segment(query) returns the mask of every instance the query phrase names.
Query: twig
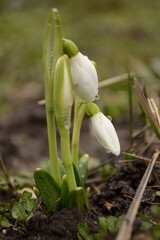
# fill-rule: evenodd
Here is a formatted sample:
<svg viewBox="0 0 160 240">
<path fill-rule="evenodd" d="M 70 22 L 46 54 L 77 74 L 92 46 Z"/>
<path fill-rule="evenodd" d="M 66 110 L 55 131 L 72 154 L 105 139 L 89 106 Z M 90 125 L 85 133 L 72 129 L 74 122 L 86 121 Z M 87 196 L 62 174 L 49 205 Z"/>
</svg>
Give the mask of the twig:
<svg viewBox="0 0 160 240">
<path fill-rule="evenodd" d="M 141 160 L 143 160 L 148 163 L 151 162 L 151 159 L 144 157 L 134 154 L 129 153 L 125 153 L 126 155 L 137 158 Z M 120 160 L 117 162 L 122 163 L 129 163 L 137 161 L 137 159 L 125 160 L 126 159 L 122 160 L 124 159 Z M 156 162 L 155 164 L 157 168 L 158 166 L 160 169 L 160 162 Z"/>
<path fill-rule="evenodd" d="M 124 80 L 128 80 L 129 76 L 132 77 L 136 75 L 132 72 L 131 73 L 127 73 L 113 77 L 105 80 L 100 81 L 98 85 L 99 88 L 106 87 L 106 86 L 120 82 Z"/>
<path fill-rule="evenodd" d="M 130 240 L 131 238 L 132 230 L 134 221 L 136 217 L 139 206 L 147 184 L 149 179 L 155 163 L 160 154 L 160 152 L 158 149 L 154 154 L 152 159 L 146 170 L 140 183 L 137 190 L 133 200 L 131 204 L 123 222 L 116 238 L 116 240 Z"/>
</svg>

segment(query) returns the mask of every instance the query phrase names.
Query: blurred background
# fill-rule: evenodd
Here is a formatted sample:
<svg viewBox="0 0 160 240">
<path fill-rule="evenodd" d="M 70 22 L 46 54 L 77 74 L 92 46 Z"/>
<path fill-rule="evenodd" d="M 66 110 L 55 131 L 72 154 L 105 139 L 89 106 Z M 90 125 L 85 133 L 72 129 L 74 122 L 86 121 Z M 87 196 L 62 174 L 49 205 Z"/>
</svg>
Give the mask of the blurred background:
<svg viewBox="0 0 160 240">
<path fill-rule="evenodd" d="M 45 112 L 44 106 L 38 106 L 37 102 L 44 98 L 44 73 L 42 59 L 42 47 L 45 28 L 51 8 L 58 8 L 61 16 L 63 37 L 71 39 L 77 44 L 81 52 L 92 60 L 96 62 L 99 79 L 99 81 L 129 72 L 135 72 L 138 79 L 145 84 L 150 93 L 155 93 L 151 96 L 156 96 L 157 104 L 160 105 L 159 99 L 160 89 L 160 13 L 160 0 L 136 0 L 132 1 L 124 0 L 48 0 L 0 0 L 0 152 L 6 164 L 12 168 L 17 169 L 24 169 L 29 168 L 33 169 L 38 166 L 41 160 L 48 159 L 48 145 Z M 122 151 L 126 149 L 129 144 L 128 97 L 127 80 L 101 89 L 99 93 L 100 97 L 98 103 L 102 111 L 106 114 L 112 116 L 117 131 L 121 142 Z M 88 152 L 91 156 L 103 159 L 110 157 L 99 145 L 93 136 L 88 136 L 89 132 L 89 128 L 84 121 L 81 143 L 81 153 Z M 133 101 L 134 105 L 138 106 L 137 101 Z M 115 122 L 121 120 L 121 122 Z"/>
<path fill-rule="evenodd" d="M 159 88 L 160 66 L 160 16 L 159 12 L 160 8 L 160 0 L 136 0 L 132 1 L 122 0 L 65 0 L 61 1 L 55 0 L 34 0 L 30 1 L 26 0 L 0 0 L 0 110 L 1 117 L 11 112 L 14 106 L 29 100 L 37 101 L 44 98 L 44 76 L 42 58 L 42 47 L 45 27 L 48 17 L 50 9 L 54 7 L 58 8 L 61 16 L 62 24 L 62 32 L 64 37 L 72 39 L 78 46 L 82 53 L 89 56 L 89 58 L 96 62 L 99 77 L 99 81 L 122 74 L 129 71 L 134 71 L 142 82 L 143 80 L 148 87 Z M 100 95 L 106 95 L 100 99 L 100 104 L 108 110 L 110 114 L 117 116 L 126 108 L 126 97 L 127 93 L 124 82 L 105 88 Z M 110 107 L 111 102 L 119 109 L 115 113 Z"/>
</svg>

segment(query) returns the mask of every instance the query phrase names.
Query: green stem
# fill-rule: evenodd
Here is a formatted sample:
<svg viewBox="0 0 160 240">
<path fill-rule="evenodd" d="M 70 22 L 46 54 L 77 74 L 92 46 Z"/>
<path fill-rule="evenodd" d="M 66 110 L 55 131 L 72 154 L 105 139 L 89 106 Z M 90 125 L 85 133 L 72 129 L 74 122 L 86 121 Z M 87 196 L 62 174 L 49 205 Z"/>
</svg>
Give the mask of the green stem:
<svg viewBox="0 0 160 240">
<path fill-rule="evenodd" d="M 81 100 L 77 97 L 75 102 L 74 113 L 74 120 L 73 127 L 72 144 L 72 159 L 75 166 L 78 170 L 78 164 L 79 148 L 80 132 L 82 121 L 86 110 L 86 106 L 85 102 Z"/>
<path fill-rule="evenodd" d="M 77 187 L 74 173 L 73 166 L 71 158 L 70 149 L 70 134 L 69 130 L 64 130 L 62 134 L 61 135 L 61 145 L 62 157 L 63 163 L 65 170 L 67 178 L 68 186 L 69 186 L 69 190 L 71 191 L 75 189 Z"/>
<path fill-rule="evenodd" d="M 55 118 L 55 115 L 53 110 L 47 111 L 46 109 L 47 117 L 47 124 L 48 134 L 49 148 L 50 160 L 51 164 L 52 174 L 56 182 L 60 185 L 60 177 L 58 161 L 57 145 L 56 136 Z"/>
</svg>

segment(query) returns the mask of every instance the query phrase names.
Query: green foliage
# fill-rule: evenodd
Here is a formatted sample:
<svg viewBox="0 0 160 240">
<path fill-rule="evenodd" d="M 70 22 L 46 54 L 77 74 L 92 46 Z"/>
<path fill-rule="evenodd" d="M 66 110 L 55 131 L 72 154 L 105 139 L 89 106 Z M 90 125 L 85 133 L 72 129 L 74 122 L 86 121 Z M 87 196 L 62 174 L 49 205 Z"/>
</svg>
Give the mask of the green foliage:
<svg viewBox="0 0 160 240">
<path fill-rule="evenodd" d="M 11 226 L 15 227 L 17 227 L 19 226 L 24 228 L 28 220 L 32 217 L 36 210 L 37 206 L 37 199 L 32 198 L 32 193 L 25 191 L 24 191 L 19 201 L 20 202 L 18 202 L 14 200 L 11 203 L 2 205 L 0 207 L 0 224 L 5 227 L 7 228 Z M 14 226 L 13 219 L 16 220 L 16 225 Z"/>
<path fill-rule="evenodd" d="M 40 169 L 35 170 L 34 174 L 34 178 L 38 188 L 44 201 L 45 207 L 46 205 L 46 210 L 49 211 L 55 206 L 58 204 L 58 201 L 60 197 L 60 188 L 56 182 L 53 178 L 48 172 L 44 170 L 39 168 Z"/>
<path fill-rule="evenodd" d="M 78 208 L 85 213 L 87 212 L 89 207 L 87 194 L 86 193 L 84 189 L 85 188 L 79 187 L 76 188 L 76 189 L 70 192 L 68 196 L 66 206 L 67 204 L 67 208 L 72 209 L 73 207 Z"/>
<path fill-rule="evenodd" d="M 111 164 L 106 164 L 106 165 L 102 167 L 102 175 L 105 180 L 106 180 L 113 175 L 116 174 L 117 170 L 118 169 L 114 168 Z"/>
<path fill-rule="evenodd" d="M 143 212 L 138 212 L 138 216 L 140 217 L 142 221 L 141 228 L 139 228 L 143 231 L 147 231 L 146 230 L 150 229 L 150 228 L 154 223 L 150 218 L 150 217 L 145 214 L 141 213 Z"/>
<path fill-rule="evenodd" d="M 156 191 L 156 195 L 159 196 L 160 196 L 160 191 Z"/>
<path fill-rule="evenodd" d="M 117 231 L 119 229 L 122 222 L 124 218 L 124 215 L 122 215 L 117 218 L 113 216 L 109 216 L 107 219 L 104 217 L 100 217 L 99 220 L 101 231 L 101 232 L 95 234 L 93 238 L 91 231 L 88 226 L 84 225 L 86 224 L 80 223 L 78 225 L 78 231 L 77 235 L 79 240 L 92 240 L 94 239 L 99 240 L 103 240 L 104 236 L 108 233 L 113 233 Z"/>
<path fill-rule="evenodd" d="M 89 228 L 89 227 L 82 223 L 79 223 L 78 226 L 78 231 L 77 235 L 79 240 L 92 240 L 93 239 L 91 233 L 90 229 Z"/>
<path fill-rule="evenodd" d="M 88 160 L 89 156 L 86 154 L 80 158 L 78 164 L 78 170 L 80 181 L 80 186 L 83 187 L 84 187 L 87 177 L 88 171 Z"/>
<path fill-rule="evenodd" d="M 12 226 L 12 225 L 6 217 L 2 217 L 0 214 L 0 223 L 3 227 L 7 228 Z"/>
<path fill-rule="evenodd" d="M 26 222 L 27 216 L 24 208 L 23 205 L 17 202 L 16 201 L 13 205 L 13 207 L 11 211 L 12 215 L 12 217 L 20 222 Z"/>
</svg>

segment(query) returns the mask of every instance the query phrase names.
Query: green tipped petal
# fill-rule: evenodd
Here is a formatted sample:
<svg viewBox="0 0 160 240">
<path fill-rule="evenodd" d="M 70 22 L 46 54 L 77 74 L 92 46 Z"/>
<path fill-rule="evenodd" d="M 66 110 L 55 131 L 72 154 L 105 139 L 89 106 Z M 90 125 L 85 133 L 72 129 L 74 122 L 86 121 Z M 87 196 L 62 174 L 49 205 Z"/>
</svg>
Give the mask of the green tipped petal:
<svg viewBox="0 0 160 240">
<path fill-rule="evenodd" d="M 89 116 L 90 117 L 91 117 L 100 112 L 100 110 L 96 104 L 94 103 L 87 103 L 87 113 Z"/>
<path fill-rule="evenodd" d="M 63 50 L 65 54 L 67 54 L 70 58 L 76 56 L 79 52 L 78 48 L 74 42 L 68 39 L 63 38 Z"/>
</svg>

